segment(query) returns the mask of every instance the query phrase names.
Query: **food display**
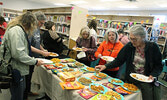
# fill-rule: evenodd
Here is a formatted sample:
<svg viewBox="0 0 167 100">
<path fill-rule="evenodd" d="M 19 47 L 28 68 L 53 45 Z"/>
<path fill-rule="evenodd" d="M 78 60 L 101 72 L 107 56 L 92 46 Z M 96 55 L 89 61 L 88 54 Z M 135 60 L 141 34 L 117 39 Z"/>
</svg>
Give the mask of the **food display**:
<svg viewBox="0 0 167 100">
<path fill-rule="evenodd" d="M 70 72 L 75 70 L 71 68 L 65 68 L 63 69 L 62 70 L 62 71 L 66 72 Z"/>
<path fill-rule="evenodd" d="M 76 62 L 76 60 L 71 58 L 67 58 L 67 59 L 62 60 L 67 63 L 71 63 Z"/>
<path fill-rule="evenodd" d="M 95 68 L 87 67 L 86 66 L 86 70 L 89 72 L 95 72 Z"/>
<path fill-rule="evenodd" d="M 107 74 L 103 73 L 95 73 L 94 72 L 95 76 L 102 78 L 107 78 L 109 76 Z"/>
<path fill-rule="evenodd" d="M 74 65 L 80 67 L 84 66 L 85 65 L 79 62 L 75 62 Z"/>
<path fill-rule="evenodd" d="M 101 85 L 103 85 L 110 89 L 114 89 L 115 87 L 115 85 L 111 83 L 104 83 Z"/>
<path fill-rule="evenodd" d="M 72 74 L 68 72 L 61 72 L 57 74 L 62 81 L 67 82 L 71 82 L 75 81 L 75 76 Z"/>
<path fill-rule="evenodd" d="M 50 52 L 50 55 L 48 56 L 51 56 L 55 57 L 60 56 L 56 53 Z"/>
<path fill-rule="evenodd" d="M 80 77 L 79 79 L 78 77 L 78 82 L 79 82 L 84 85 L 88 85 L 92 83 L 94 81 L 87 77 Z"/>
<path fill-rule="evenodd" d="M 92 100 L 113 100 L 110 98 L 112 97 L 104 94 L 98 94 L 91 99 Z"/>
<path fill-rule="evenodd" d="M 80 91 L 77 92 L 81 95 L 80 96 L 86 99 L 88 99 L 96 95 L 97 93 L 92 91 L 88 88 L 83 88 L 85 89 L 81 89 Z"/>
<path fill-rule="evenodd" d="M 52 58 L 51 61 L 55 62 L 53 63 L 58 63 L 62 61 L 58 58 Z"/>
<path fill-rule="evenodd" d="M 69 90 L 74 89 L 83 89 L 85 87 L 83 85 L 78 82 L 61 82 L 59 83 L 63 90 L 64 89 L 71 89 Z"/>
<path fill-rule="evenodd" d="M 135 73 L 131 73 L 130 76 L 135 79 L 139 81 L 144 82 L 150 83 L 154 81 L 152 80 L 147 80 L 150 78 L 146 76 L 141 74 Z"/>
<path fill-rule="evenodd" d="M 75 77 L 78 77 L 82 75 L 84 73 L 80 71 L 74 71 L 69 73 L 73 74 Z"/>
<path fill-rule="evenodd" d="M 55 63 L 55 66 L 59 68 L 62 68 L 67 67 L 65 64 L 59 63 Z"/>
<path fill-rule="evenodd" d="M 132 94 L 132 92 L 126 90 L 120 86 L 117 87 L 113 89 L 115 90 L 115 91 L 123 95 Z"/>
<path fill-rule="evenodd" d="M 116 78 L 109 78 L 108 81 L 113 84 L 118 85 L 123 85 L 125 83 L 121 80 Z"/>
<path fill-rule="evenodd" d="M 138 87 L 133 84 L 128 83 L 124 83 L 122 87 L 127 90 L 133 92 L 138 92 L 140 90 L 137 88 Z"/>
<path fill-rule="evenodd" d="M 113 91 L 114 90 L 108 91 L 104 94 L 114 97 L 113 99 L 114 100 L 114 99 L 117 100 L 124 100 L 124 97 L 118 93 Z M 117 99 L 115 99 L 115 98 L 116 98 Z"/>
<path fill-rule="evenodd" d="M 89 86 L 90 89 L 95 92 L 99 93 L 103 93 L 107 92 L 107 88 L 104 86 L 100 84 L 91 83 Z"/>
<path fill-rule="evenodd" d="M 51 69 L 57 69 L 57 68 L 53 66 L 55 65 L 44 65 L 46 68 L 50 70 Z"/>
</svg>

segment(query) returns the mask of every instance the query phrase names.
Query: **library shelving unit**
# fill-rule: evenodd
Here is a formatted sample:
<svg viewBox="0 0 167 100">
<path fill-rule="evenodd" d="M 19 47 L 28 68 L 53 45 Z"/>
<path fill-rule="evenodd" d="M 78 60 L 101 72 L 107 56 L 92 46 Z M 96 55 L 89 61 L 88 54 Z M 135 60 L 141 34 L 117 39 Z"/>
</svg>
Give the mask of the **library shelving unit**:
<svg viewBox="0 0 167 100">
<path fill-rule="evenodd" d="M 87 20 L 88 21 L 90 21 L 92 19 L 96 19 L 97 21 L 98 34 L 98 38 L 99 38 L 101 39 L 97 39 L 101 41 L 103 36 L 104 36 L 105 33 L 108 28 L 112 28 L 119 29 L 123 27 L 124 27 L 124 31 L 127 32 L 128 32 L 130 26 L 134 25 L 135 24 L 145 24 L 147 29 L 150 35 L 153 24 L 154 18 L 153 16 L 128 16 L 112 15 L 90 15 Z"/>
<path fill-rule="evenodd" d="M 64 43 L 68 46 L 69 46 L 70 49 L 77 44 L 75 44 L 75 41 L 79 35 L 80 31 L 82 27 L 86 26 L 87 21 L 87 17 L 86 15 L 88 14 L 88 10 L 86 9 L 75 6 L 71 7 L 63 7 L 49 8 L 33 9 L 26 9 L 23 11 L 29 11 L 33 12 L 40 11 L 44 12 L 44 13 L 46 16 L 48 21 L 53 21 L 56 25 L 56 29 L 57 33 L 64 37 L 64 41 L 65 41 Z M 45 28 L 40 29 L 42 30 Z"/>
<path fill-rule="evenodd" d="M 15 10 L 11 9 L 4 8 L 0 8 L 0 15 L 4 17 L 7 22 L 9 22 L 9 21 L 17 16 L 21 15 L 22 13 L 22 11 Z"/>
</svg>

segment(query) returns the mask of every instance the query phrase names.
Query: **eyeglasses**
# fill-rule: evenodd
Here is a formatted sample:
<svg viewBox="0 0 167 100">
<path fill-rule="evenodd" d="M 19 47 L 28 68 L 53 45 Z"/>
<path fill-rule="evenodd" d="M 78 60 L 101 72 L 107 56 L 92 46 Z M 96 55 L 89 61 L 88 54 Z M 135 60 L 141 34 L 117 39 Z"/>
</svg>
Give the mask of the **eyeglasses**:
<svg viewBox="0 0 167 100">
<path fill-rule="evenodd" d="M 138 39 L 136 38 L 131 38 L 130 36 L 129 40 L 130 38 L 130 41 L 136 42 Z"/>
</svg>

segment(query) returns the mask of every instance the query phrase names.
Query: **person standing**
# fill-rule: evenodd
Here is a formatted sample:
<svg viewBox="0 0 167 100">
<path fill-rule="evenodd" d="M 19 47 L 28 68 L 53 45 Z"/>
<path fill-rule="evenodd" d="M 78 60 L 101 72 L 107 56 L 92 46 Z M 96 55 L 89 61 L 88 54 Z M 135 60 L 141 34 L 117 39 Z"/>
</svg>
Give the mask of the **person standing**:
<svg viewBox="0 0 167 100">
<path fill-rule="evenodd" d="M 29 40 L 31 45 L 31 51 L 32 49 L 31 55 L 32 57 L 39 58 L 41 54 L 42 55 L 45 56 L 49 56 L 50 53 L 41 46 L 40 30 L 40 29 L 43 25 L 45 23 L 46 17 L 41 11 L 37 11 L 39 12 L 35 12 L 34 15 L 36 16 L 37 22 L 37 26 L 32 36 L 28 38 L 30 39 Z M 24 98 L 28 98 L 28 94 L 36 95 L 36 93 L 32 93 L 31 90 L 31 80 L 32 74 L 34 70 L 34 65 L 32 65 L 31 67 L 30 65 L 29 75 L 27 76 L 26 77 L 27 82 L 26 83 L 27 87 L 26 85 L 25 96 Z"/>
<path fill-rule="evenodd" d="M 116 58 L 120 50 L 122 49 L 123 45 L 118 39 L 118 34 L 116 30 L 116 29 L 111 28 L 107 30 L 105 34 L 105 41 L 102 42 L 99 47 L 95 53 L 95 57 L 100 58 L 103 56 L 109 56 L 115 58 Z M 113 68 L 102 71 L 110 76 L 115 77 L 116 77 L 117 74 L 119 69 L 119 66 L 115 67 L 117 68 Z M 102 59 L 100 59 L 99 64 L 100 65 L 105 65 L 106 63 L 106 61 Z"/>
<path fill-rule="evenodd" d="M 7 27 L 7 23 L 4 18 L 5 17 L 0 16 L 0 46 L 3 38 L 3 34 L 4 35 Z"/>
<path fill-rule="evenodd" d="M 4 59 L 7 60 L 8 60 L 11 58 L 10 64 L 11 63 L 13 69 L 17 69 L 20 73 L 21 75 L 21 79 L 19 80 L 19 84 L 15 85 L 14 83 L 10 88 L 11 96 L 11 100 L 23 100 L 23 95 L 25 87 L 25 75 L 28 75 L 29 73 L 29 65 L 41 65 L 43 64 L 42 61 L 35 59 L 29 56 L 31 50 L 28 38 L 28 36 L 30 36 L 34 30 L 34 29 L 36 26 L 36 18 L 31 12 L 27 12 L 22 15 L 15 18 L 9 23 L 5 34 L 2 42 L 0 54 L 1 60 L 5 49 L 5 55 Z"/>
<path fill-rule="evenodd" d="M 97 42 L 97 31 L 98 33 L 97 27 L 97 23 L 95 19 L 91 20 L 88 24 L 89 30 L 90 28 L 90 35 L 94 37 L 95 39 L 96 44 Z"/>
<path fill-rule="evenodd" d="M 145 29 L 140 25 L 135 25 L 130 28 L 130 42 L 122 48 L 117 57 L 115 60 L 107 64 L 103 65 L 99 65 L 94 68 L 100 68 L 100 71 L 107 69 L 114 68 L 121 65 L 125 62 L 126 62 L 125 77 L 125 81 L 131 83 L 135 84 L 141 91 L 143 100 L 161 100 L 160 93 L 160 86 L 158 87 L 157 88 L 154 84 L 154 82 L 150 83 L 141 82 L 134 79 L 130 76 L 130 73 L 136 73 L 144 75 L 149 77 L 149 81 L 150 80 L 154 81 L 156 79 L 153 77 L 158 77 L 162 71 L 163 66 L 162 65 L 162 56 L 159 48 L 157 44 L 156 43 L 147 41 L 147 33 Z"/>
</svg>

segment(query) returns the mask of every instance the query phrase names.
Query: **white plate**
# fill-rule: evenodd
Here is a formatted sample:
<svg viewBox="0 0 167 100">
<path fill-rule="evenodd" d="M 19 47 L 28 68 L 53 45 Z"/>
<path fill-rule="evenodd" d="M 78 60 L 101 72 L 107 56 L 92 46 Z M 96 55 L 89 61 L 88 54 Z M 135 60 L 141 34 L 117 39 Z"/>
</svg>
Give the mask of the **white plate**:
<svg viewBox="0 0 167 100">
<path fill-rule="evenodd" d="M 144 82 L 150 83 L 154 81 L 152 80 L 148 80 L 149 77 L 146 76 L 141 74 L 135 73 L 131 73 L 130 76 L 135 79 L 139 81 Z"/>
<path fill-rule="evenodd" d="M 48 64 L 54 63 L 53 62 L 53 61 L 41 58 L 36 58 L 43 61 L 43 63 Z"/>
<path fill-rule="evenodd" d="M 54 57 L 60 56 L 59 55 L 59 54 L 52 52 L 51 51 L 49 56 Z"/>
<path fill-rule="evenodd" d="M 83 51 L 83 49 L 81 48 L 75 47 L 71 49 L 74 49 L 72 50 L 79 51 Z"/>
<path fill-rule="evenodd" d="M 108 61 L 113 61 L 115 58 L 108 56 L 102 56 L 101 59 Z"/>
</svg>

